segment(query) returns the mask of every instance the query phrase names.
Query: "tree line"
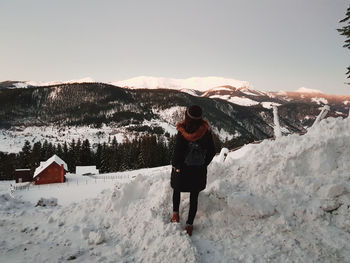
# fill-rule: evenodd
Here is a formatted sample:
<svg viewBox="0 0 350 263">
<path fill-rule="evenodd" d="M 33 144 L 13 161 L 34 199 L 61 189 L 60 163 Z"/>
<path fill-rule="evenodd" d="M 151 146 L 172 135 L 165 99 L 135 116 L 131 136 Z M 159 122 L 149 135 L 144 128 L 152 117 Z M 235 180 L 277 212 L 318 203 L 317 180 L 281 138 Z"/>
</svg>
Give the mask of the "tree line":
<svg viewBox="0 0 350 263">
<path fill-rule="evenodd" d="M 29 141 L 25 141 L 21 151 L 18 153 L 6 153 L 0 152 L 0 180 L 13 180 L 15 169 L 29 168 L 32 174 L 39 165 L 41 161 L 45 161 L 55 154 L 67 163 L 69 171 L 74 173 L 76 166 L 94 165 L 103 173 L 122 171 L 161 166 L 170 164 L 172 159 L 175 143 L 175 136 L 169 136 L 165 141 L 164 136 L 146 135 L 131 140 L 125 139 L 122 143 L 118 143 L 115 136 L 107 142 L 97 144 L 93 151 L 89 140 L 73 140 L 69 143 L 58 144 L 56 145 L 46 140 L 42 143 L 36 141 L 32 146 Z M 221 143 L 217 136 L 213 135 L 218 152 L 221 147 Z"/>
<path fill-rule="evenodd" d="M 347 9 L 345 18 L 339 21 L 340 23 L 344 23 L 342 28 L 337 29 L 341 36 L 342 35 L 346 37 L 346 38 L 345 42 L 343 46 L 345 48 L 350 49 L 350 4 L 349 4 Z M 350 78 L 350 66 L 347 67 L 347 73 L 346 71 L 347 78 Z M 346 84 L 350 85 L 350 81 Z"/>
</svg>

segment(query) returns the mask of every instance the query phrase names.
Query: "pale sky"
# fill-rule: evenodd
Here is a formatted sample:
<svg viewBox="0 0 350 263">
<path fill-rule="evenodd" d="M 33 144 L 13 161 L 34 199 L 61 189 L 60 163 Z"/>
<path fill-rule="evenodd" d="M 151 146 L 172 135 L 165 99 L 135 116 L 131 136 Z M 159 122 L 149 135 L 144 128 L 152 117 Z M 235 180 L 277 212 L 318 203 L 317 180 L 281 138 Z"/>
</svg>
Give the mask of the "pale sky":
<svg viewBox="0 0 350 263">
<path fill-rule="evenodd" d="M 9 80 L 60 81 L 90 77 L 98 81 L 109 82 L 140 76 L 179 78 L 216 76 L 248 81 L 258 90 L 295 90 L 301 87 L 320 90 L 327 93 L 340 94 L 350 94 L 350 85 L 346 85 L 346 68 L 350 63 L 350 51 L 342 47 L 345 39 L 335 29 L 342 27 L 338 22 L 344 17 L 349 4 L 348 0 L 181 0 L 174 1 L 158 0 L 93 1 L 89 0 L 0 0 L 0 81 Z"/>
</svg>

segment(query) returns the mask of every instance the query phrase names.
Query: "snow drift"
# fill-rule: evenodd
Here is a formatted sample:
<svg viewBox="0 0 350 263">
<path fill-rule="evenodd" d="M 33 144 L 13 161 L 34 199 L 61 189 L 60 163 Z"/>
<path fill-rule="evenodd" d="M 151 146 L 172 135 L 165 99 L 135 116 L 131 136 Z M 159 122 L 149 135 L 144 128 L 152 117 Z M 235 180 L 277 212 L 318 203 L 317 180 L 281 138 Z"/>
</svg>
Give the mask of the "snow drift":
<svg viewBox="0 0 350 263">
<path fill-rule="evenodd" d="M 97 197 L 65 205 L 38 207 L 17 197 L 13 199 L 7 194 L 1 195 L 0 210 L 1 235 L 0 248 L 0 261 L 13 262 L 34 262 L 39 261 L 58 262 L 73 259 L 77 262 L 229 262 L 342 262 L 350 259 L 350 120 L 327 118 L 303 136 L 295 135 L 285 136 L 273 141 L 267 140 L 258 145 L 248 145 L 235 152 L 229 153 L 225 161 L 217 157 L 209 167 L 207 189 L 200 194 L 198 211 L 194 226 L 194 234 L 190 239 L 183 230 L 189 204 L 188 194 L 183 194 L 180 211 L 181 224 L 169 223 L 171 212 L 171 189 L 169 185 L 170 167 L 164 172 L 155 174 L 144 172 L 131 181 L 118 183 L 111 189 L 104 190 Z"/>
</svg>

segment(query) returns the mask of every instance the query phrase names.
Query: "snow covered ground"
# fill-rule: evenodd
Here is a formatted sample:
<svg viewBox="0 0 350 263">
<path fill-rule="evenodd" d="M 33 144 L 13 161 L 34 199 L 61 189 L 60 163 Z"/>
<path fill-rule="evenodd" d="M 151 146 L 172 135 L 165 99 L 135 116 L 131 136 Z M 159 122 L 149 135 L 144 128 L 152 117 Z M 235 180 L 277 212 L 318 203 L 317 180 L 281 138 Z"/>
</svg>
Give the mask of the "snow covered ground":
<svg viewBox="0 0 350 263">
<path fill-rule="evenodd" d="M 115 136 L 118 142 L 121 143 L 127 138 L 131 140 L 141 134 L 137 132 L 128 131 L 127 129 L 136 125 L 130 125 L 121 127 L 117 127 L 104 124 L 101 128 L 96 128 L 88 126 L 68 126 L 62 127 L 52 126 L 45 126 L 39 127 L 35 126 L 25 127 L 18 127 L 11 129 L 0 129 L 0 151 L 5 152 L 16 153 L 20 152 L 24 144 L 25 140 L 27 140 L 32 144 L 39 141 L 42 143 L 46 140 L 56 145 L 59 143 L 64 144 L 64 142 L 70 143 L 73 138 L 76 142 L 79 138 L 82 141 L 88 139 L 92 145 L 107 142 Z M 146 125 L 150 127 L 161 127 L 171 135 L 176 134 L 177 131 L 174 125 L 170 124 L 166 121 L 153 120 L 149 121 L 145 120 L 141 125 Z"/>
<path fill-rule="evenodd" d="M 8 193 L 9 182 L 1 182 L 0 187 L 0 262 L 64 262 L 72 260 L 78 262 L 350 262 L 350 119 L 327 118 L 303 136 L 295 135 L 284 136 L 274 141 L 267 140 L 257 145 L 248 145 L 235 152 L 231 152 L 222 164 L 217 156 L 209 167 L 207 189 L 200 194 L 198 211 L 192 237 L 187 236 L 183 230 L 189 206 L 188 194 L 182 194 L 180 213 L 181 220 L 179 224 L 169 222 L 171 215 L 171 189 L 169 185 L 170 166 L 106 175 L 99 175 L 99 179 L 69 175 L 67 184 L 42 186 L 15 191 L 13 199 Z M 41 197 L 48 198 L 57 198 L 58 206 L 34 206 Z"/>
<path fill-rule="evenodd" d="M 260 103 L 251 99 L 240 97 L 228 95 L 213 95 L 209 97 L 212 98 L 217 98 L 221 99 L 226 100 L 235 104 L 243 106 L 250 106 L 257 105 Z"/>
<path fill-rule="evenodd" d="M 117 129 L 109 126 L 104 125 L 100 128 L 95 128 L 86 126 L 76 127 L 65 127 L 49 126 L 39 127 L 35 126 L 25 127 L 18 127 L 15 129 L 0 129 L 0 151 L 15 153 L 21 151 L 26 139 L 32 144 L 39 141 L 42 143 L 46 140 L 55 144 L 61 143 L 62 145 L 65 141 L 69 144 L 73 139 L 77 141 L 79 139 L 84 140 L 89 138 L 90 144 L 107 142 L 110 137 L 112 140 L 115 135 L 118 142 L 122 142 L 124 138 L 123 131 Z"/>
</svg>

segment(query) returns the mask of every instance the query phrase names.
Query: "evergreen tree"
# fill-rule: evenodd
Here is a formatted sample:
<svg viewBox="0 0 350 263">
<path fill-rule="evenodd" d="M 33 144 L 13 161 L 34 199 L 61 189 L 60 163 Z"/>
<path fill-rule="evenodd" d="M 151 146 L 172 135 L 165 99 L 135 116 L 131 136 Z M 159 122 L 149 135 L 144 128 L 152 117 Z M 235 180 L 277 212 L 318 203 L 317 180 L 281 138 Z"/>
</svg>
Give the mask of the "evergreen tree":
<svg viewBox="0 0 350 263">
<path fill-rule="evenodd" d="M 63 150 L 61 145 L 60 142 L 57 146 L 55 151 L 57 156 L 59 156 L 62 160 L 63 156 Z"/>
<path fill-rule="evenodd" d="M 49 143 L 48 144 L 46 155 L 46 159 L 45 160 L 49 159 L 51 157 L 56 153 L 55 151 L 55 147 L 51 142 Z"/>
<path fill-rule="evenodd" d="M 151 154 L 150 149 L 151 151 L 150 142 L 149 136 L 144 136 L 140 138 L 141 142 L 140 152 L 142 155 L 143 159 L 144 167 L 151 167 Z"/>
<path fill-rule="evenodd" d="M 73 138 L 69 146 L 68 153 L 68 158 L 69 159 L 65 160 L 68 166 L 69 170 L 69 171 L 73 172 L 75 171 L 76 163 L 77 163 L 76 158 L 76 153 L 75 155 L 76 148 L 76 144 L 74 139 Z"/>
<path fill-rule="evenodd" d="M 125 171 L 129 169 L 128 157 L 125 155 L 127 155 L 125 150 L 124 149 L 124 154 L 122 155 L 120 168 L 118 169 L 121 171 Z"/>
<path fill-rule="evenodd" d="M 29 141 L 27 140 L 26 139 L 24 146 L 22 147 L 22 151 L 20 153 L 20 162 L 21 168 L 30 168 L 30 164 L 31 150 L 31 146 Z"/>
<path fill-rule="evenodd" d="M 138 156 L 137 163 L 137 167 L 135 168 L 143 168 L 145 167 L 145 163 L 143 153 L 144 152 L 140 151 Z"/>
<path fill-rule="evenodd" d="M 154 155 L 156 157 L 155 166 L 161 166 L 167 164 L 169 164 L 167 158 L 167 148 L 163 137 L 161 136 L 159 136 L 156 145 L 156 147 Z"/>
<path fill-rule="evenodd" d="M 76 146 L 74 152 L 74 157 L 76 161 L 76 166 L 77 166 L 81 165 L 80 158 L 81 153 L 82 149 L 82 144 L 80 138 L 79 138 L 76 144 Z"/>
<path fill-rule="evenodd" d="M 114 135 L 111 146 L 107 148 L 106 154 L 108 157 L 108 168 L 110 172 L 115 172 L 119 170 L 120 166 L 121 157 L 123 153 L 122 152 L 122 148 L 118 143 L 115 136 Z"/>
<path fill-rule="evenodd" d="M 30 168 L 32 172 L 40 165 L 41 157 L 41 151 L 42 146 L 40 141 L 39 141 L 35 143 L 34 143 L 31 154 L 30 159 Z"/>
<path fill-rule="evenodd" d="M 118 143 L 116 137 L 117 136 L 114 136 L 112 142 L 111 146 L 113 149 L 117 149 Z"/>
<path fill-rule="evenodd" d="M 140 152 L 139 143 L 137 139 L 133 139 L 131 143 L 129 144 L 130 148 L 129 150 L 130 160 L 131 163 L 130 166 L 131 169 L 135 169 L 139 167 L 138 157 Z"/>
<path fill-rule="evenodd" d="M 80 156 L 80 164 L 83 165 L 92 165 L 93 163 L 92 153 L 89 140 L 87 139 L 83 141 Z"/>
<path fill-rule="evenodd" d="M 99 143 L 98 143 L 95 155 L 94 156 L 94 162 L 96 166 L 97 169 L 100 169 L 101 167 L 102 151 L 102 145 Z"/>
<path fill-rule="evenodd" d="M 69 151 L 68 147 L 67 142 L 64 142 L 63 146 L 63 150 L 62 157 L 64 161 L 68 164 L 69 152 Z"/>
<path fill-rule="evenodd" d="M 102 146 L 101 157 L 101 162 L 100 171 L 103 173 L 110 172 L 109 165 L 109 156 L 110 158 L 109 152 L 109 148 L 106 143 L 105 141 Z"/>
<path fill-rule="evenodd" d="M 159 153 L 156 151 L 158 151 L 157 138 L 155 135 L 151 135 L 149 139 L 149 151 L 148 151 L 150 156 L 149 157 L 151 161 L 151 166 L 149 167 L 154 167 L 158 166 L 160 162 Z"/>
<path fill-rule="evenodd" d="M 130 167 L 129 149 L 128 148 L 126 140 L 119 148 L 119 152 L 121 155 L 120 161 L 120 165 L 119 170 L 124 171 L 128 170 Z"/>
<path fill-rule="evenodd" d="M 48 152 L 49 144 L 47 140 L 45 140 L 42 146 L 41 151 L 41 158 L 39 158 L 43 161 L 46 161 L 48 158 Z"/>
<path fill-rule="evenodd" d="M 347 9 L 346 16 L 346 17 L 338 22 L 342 23 L 346 23 L 345 24 L 342 28 L 336 30 L 341 33 L 340 34 L 346 37 L 345 44 L 344 43 L 343 47 L 346 48 L 350 49 L 350 4 Z M 348 70 L 346 74 L 348 79 L 349 77 L 350 79 L 350 66 L 346 68 Z M 350 86 L 350 82 L 346 84 L 349 84 Z"/>
</svg>

